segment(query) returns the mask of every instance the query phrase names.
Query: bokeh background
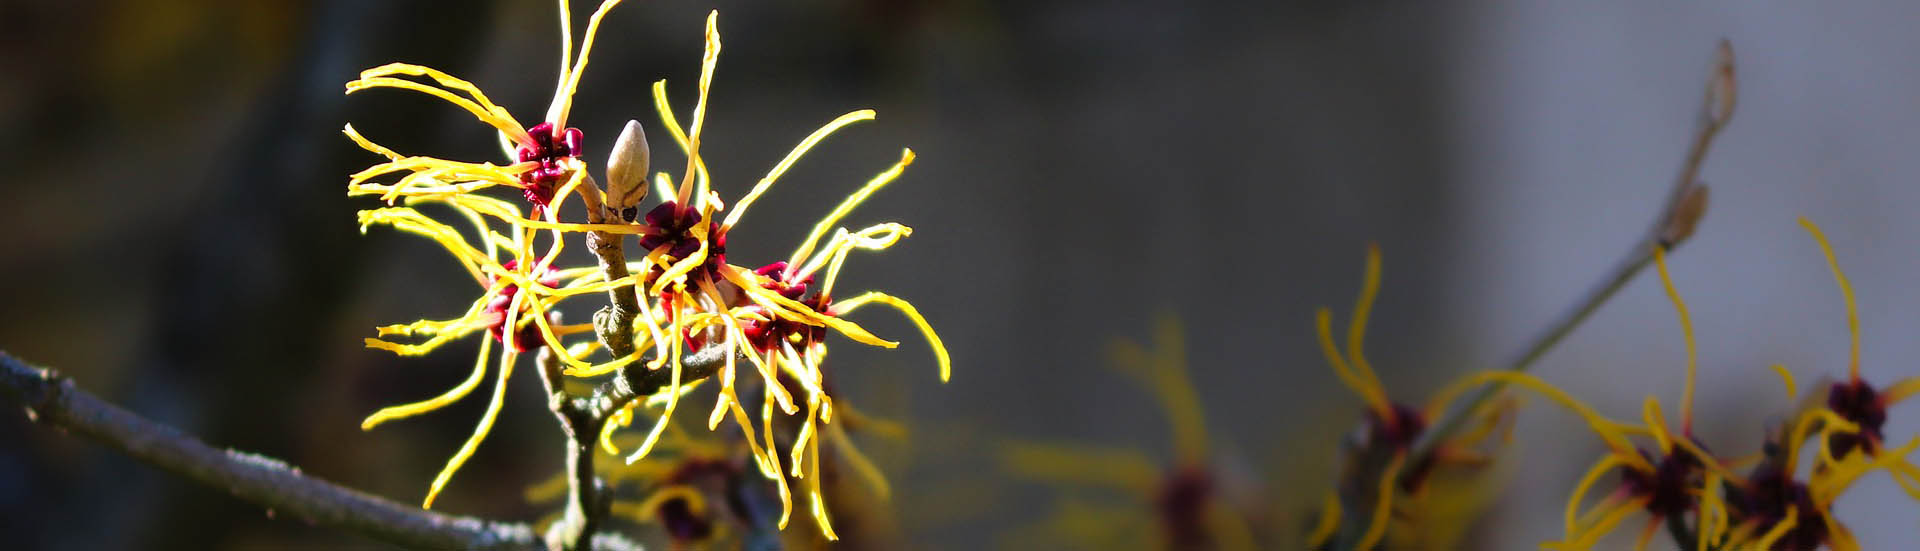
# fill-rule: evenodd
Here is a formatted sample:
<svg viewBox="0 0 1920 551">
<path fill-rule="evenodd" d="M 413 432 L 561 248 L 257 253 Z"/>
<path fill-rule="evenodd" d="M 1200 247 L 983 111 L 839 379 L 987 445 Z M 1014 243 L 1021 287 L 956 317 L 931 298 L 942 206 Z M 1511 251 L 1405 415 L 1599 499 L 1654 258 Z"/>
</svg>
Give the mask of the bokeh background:
<svg viewBox="0 0 1920 551">
<path fill-rule="evenodd" d="M 1112 338 L 1145 339 L 1160 312 L 1182 318 L 1222 469 L 1283 528 L 1297 529 L 1333 476 L 1335 445 L 1362 409 L 1324 365 L 1312 343 L 1311 309 L 1350 303 L 1368 241 L 1381 243 L 1388 268 L 1369 351 L 1396 396 L 1415 401 L 1455 374 L 1498 364 L 1593 283 L 1649 222 L 1681 164 L 1715 41 L 1728 38 L 1739 55 L 1740 109 L 1704 167 L 1714 200 L 1700 233 L 1672 260 L 1677 283 L 1693 305 L 1703 360 L 1698 429 L 1711 449 L 1754 449 L 1762 422 L 1788 407 L 1766 365 L 1784 362 L 1805 380 L 1845 372 L 1845 312 L 1816 248 L 1792 221 L 1802 213 L 1825 225 L 1860 294 L 1866 375 L 1875 381 L 1914 374 L 1919 239 L 1920 73 L 1912 68 L 1920 6 L 1907 2 L 1542 4 L 1358 2 L 1013 2 L 841 0 L 775 3 L 631 1 L 608 17 L 573 112 L 596 160 L 628 117 L 653 127 L 657 167 L 680 162 L 652 112 L 647 86 L 663 77 L 682 104 L 692 99 L 704 12 L 718 6 L 725 43 L 711 101 L 706 154 L 723 195 L 737 196 L 812 128 L 847 110 L 871 106 L 880 117 L 836 135 L 777 186 L 729 242 L 735 258 L 766 260 L 785 253 L 817 217 L 910 145 L 920 161 L 848 222 L 903 221 L 917 231 L 889 253 L 856 257 L 844 286 L 883 289 L 914 301 L 941 332 L 957 363 L 946 386 L 910 325 L 880 313 L 860 321 L 906 342 L 894 352 L 835 348 L 846 400 L 919 427 L 910 443 L 872 442 L 902 490 L 896 500 L 909 548 L 1018 547 L 1006 535 L 1049 513 L 1055 489 L 997 477 L 993 449 L 1006 438 L 1128 446 L 1169 457 L 1164 419 L 1147 394 L 1102 364 Z M 284 458 L 314 474 L 403 501 L 414 501 L 484 408 L 481 400 L 363 433 L 357 420 L 380 406 L 431 395 L 466 377 L 473 339 L 428 358 L 400 359 L 360 347 L 374 326 L 457 313 L 473 295 L 464 275 L 431 244 L 379 230 L 359 235 L 345 176 L 376 161 L 339 135 L 345 123 L 398 150 L 477 160 L 498 155 L 491 133 L 461 110 L 408 92 L 340 93 L 359 70 L 396 60 L 430 65 L 470 79 L 527 121 L 545 108 L 558 55 L 551 2 L 301 2 L 101 0 L 63 3 L 0 2 L 0 158 L 9 169 L 1 184 L 0 349 L 68 372 L 93 391 L 218 444 Z M 25 549 L 373 547 L 374 543 L 289 521 L 14 416 L 0 423 L 0 526 Z M 1624 417 L 1649 393 L 1677 400 L 1684 351 L 1671 310 L 1650 275 L 1635 282 L 1541 364 L 1539 374 Z M 1565 413 L 1533 407 L 1522 414 L 1506 491 L 1470 541 L 1476 549 L 1520 549 L 1559 535 L 1558 506 L 1599 446 Z M 441 499 L 443 510 L 519 520 L 542 514 L 519 491 L 561 469 L 557 435 L 530 376 L 516 381 L 499 428 Z M 1840 501 L 1839 512 L 1871 550 L 1910 542 L 1919 508 L 1878 475 Z M 1896 441 L 1920 428 L 1912 409 L 1896 409 L 1886 431 Z"/>
</svg>

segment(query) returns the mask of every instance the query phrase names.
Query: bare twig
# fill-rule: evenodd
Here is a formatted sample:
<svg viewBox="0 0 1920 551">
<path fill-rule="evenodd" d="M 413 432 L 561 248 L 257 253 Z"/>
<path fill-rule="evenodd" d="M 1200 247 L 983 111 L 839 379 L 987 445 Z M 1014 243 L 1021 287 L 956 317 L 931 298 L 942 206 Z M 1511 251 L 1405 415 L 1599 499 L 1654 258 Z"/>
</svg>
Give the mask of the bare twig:
<svg viewBox="0 0 1920 551">
<path fill-rule="evenodd" d="M 1557 321 L 1553 323 L 1504 369 L 1525 372 L 1652 262 L 1655 249 L 1672 250 L 1690 237 L 1705 213 L 1708 187 L 1696 178 L 1714 138 L 1731 119 L 1736 93 L 1732 52 L 1729 42 L 1722 40 L 1716 50 L 1716 58 L 1696 132 L 1674 187 L 1653 225 L 1606 277 Z M 1426 432 L 1415 447 L 1416 457 L 1429 453 L 1439 440 L 1458 430 L 1470 413 L 1481 407 L 1504 387 L 1504 382 L 1483 388 L 1461 408 L 1457 408 L 1434 430 Z"/>
<path fill-rule="evenodd" d="M 0 393 L 24 406 L 32 420 L 90 438 L 135 458 L 212 487 L 223 488 L 242 500 L 322 526 L 339 527 L 404 547 L 430 549 L 527 549 L 544 546 L 529 525 L 434 513 L 308 476 L 280 460 L 237 451 L 216 449 L 176 429 L 129 412 L 77 387 L 72 380 L 49 369 L 34 367 L 0 351 Z M 635 399 L 665 388 L 668 378 L 665 370 L 639 370 L 602 385 L 594 397 L 569 399 L 562 408 L 571 428 L 599 427 L 609 414 Z M 712 347 L 682 359 L 684 382 L 711 376 L 726 362 L 724 347 Z M 588 541 L 575 539 L 576 548 L 614 550 L 639 548 L 630 541 L 610 534 L 600 534 Z M 589 446 L 570 458 L 590 460 L 596 430 L 570 434 L 570 440 Z M 587 484 L 588 494 L 576 500 L 585 505 L 600 501 L 594 484 Z M 588 524 L 578 533 L 592 534 Z"/>
<path fill-rule="evenodd" d="M 664 367 L 657 370 L 637 369 L 631 367 L 620 370 L 614 378 L 600 385 L 592 397 L 574 399 L 572 407 L 589 413 L 592 418 L 603 422 L 611 415 L 636 399 L 654 394 L 666 388 L 671 382 L 671 371 Z M 681 383 L 685 384 L 711 376 L 724 366 L 731 349 L 725 346 L 708 346 L 695 353 L 682 358 Z"/>
<path fill-rule="evenodd" d="M 289 514 L 313 524 L 345 528 L 373 538 L 408 547 L 442 549 L 525 549 L 538 545 L 529 526 L 430 512 L 310 477 L 279 460 L 232 450 L 215 449 L 172 427 L 140 417 L 78 388 L 70 379 L 51 370 L 32 367 L 0 351 L 0 392 L 26 407 L 30 419 L 88 437 L 138 459 L 212 487 L 224 488 L 235 496 L 281 514 Z"/>
<path fill-rule="evenodd" d="M 634 353 L 632 326 L 634 319 L 640 311 L 635 286 L 625 285 L 608 290 L 610 305 L 596 312 L 593 319 L 597 337 L 615 358 L 625 357 Z M 586 242 L 588 249 L 593 252 L 607 281 L 615 281 L 630 275 L 624 253 L 621 235 L 593 231 L 587 233 Z M 601 190 L 591 177 L 582 173 L 587 180 L 581 188 L 589 222 L 596 224 L 609 223 L 621 219 L 619 213 L 610 211 L 611 206 L 604 204 Z"/>
<path fill-rule="evenodd" d="M 1655 250 L 1672 250 L 1689 238 L 1704 215 L 1708 196 L 1706 185 L 1697 178 L 1713 140 L 1731 119 L 1737 95 L 1733 54 L 1730 44 L 1723 39 L 1718 45 L 1694 137 L 1669 197 L 1644 237 L 1636 241 L 1621 262 L 1559 319 L 1550 324 L 1504 369 L 1520 373 L 1528 370 L 1652 262 Z M 1459 431 L 1474 414 L 1487 406 L 1507 385 L 1503 381 L 1480 388 L 1461 406 L 1450 409 L 1414 442 L 1405 464 L 1418 465 L 1430 461 L 1439 443 Z M 1380 481 L 1386 462 L 1382 457 L 1367 457 L 1355 463 L 1361 466 L 1340 492 L 1343 511 L 1372 511 L 1370 491 L 1348 491 L 1377 487 L 1370 483 L 1356 484 L 1352 482 Z M 1330 548 L 1341 550 L 1354 549 L 1369 520 L 1361 515 L 1347 515 Z"/>
<path fill-rule="evenodd" d="M 563 369 L 557 357 L 548 348 L 542 348 L 537 358 L 548 399 L 549 409 L 555 414 L 567 439 L 567 467 L 569 486 L 568 498 L 563 519 L 546 533 L 547 547 L 567 550 L 591 548 L 599 522 L 606 513 L 609 503 L 602 499 L 602 483 L 595 473 L 593 462 L 594 441 L 604 421 L 577 407 L 564 391 Z"/>
</svg>

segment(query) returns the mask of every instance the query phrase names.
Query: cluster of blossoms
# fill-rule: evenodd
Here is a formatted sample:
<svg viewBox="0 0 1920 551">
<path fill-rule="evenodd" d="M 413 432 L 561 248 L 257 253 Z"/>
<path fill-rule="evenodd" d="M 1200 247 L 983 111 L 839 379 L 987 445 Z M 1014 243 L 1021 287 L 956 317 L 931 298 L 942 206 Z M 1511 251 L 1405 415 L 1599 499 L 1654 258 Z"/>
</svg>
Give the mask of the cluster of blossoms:
<svg viewBox="0 0 1920 551">
<path fill-rule="evenodd" d="M 1817 392 L 1800 397 L 1793 374 L 1782 366 L 1772 366 L 1799 407 L 1769 429 L 1762 449 L 1744 457 L 1710 452 L 1693 434 L 1693 395 L 1696 377 L 1695 340 L 1688 310 L 1669 274 L 1663 247 L 1653 250 L 1653 261 L 1678 317 L 1688 353 L 1677 428 L 1669 423 L 1657 398 L 1646 398 L 1639 422 L 1613 420 L 1537 376 L 1509 370 L 1474 373 L 1441 389 L 1423 412 L 1388 403 L 1359 350 L 1359 331 L 1377 283 L 1377 258 L 1370 253 L 1368 276 L 1349 340 L 1348 358 L 1341 357 L 1333 342 L 1324 310 L 1319 325 L 1323 346 L 1338 375 L 1366 399 L 1368 410 L 1361 445 L 1348 448 L 1354 466 L 1388 457 L 1385 468 L 1350 467 L 1348 472 L 1376 473 L 1379 486 L 1375 513 L 1354 549 L 1375 549 L 1393 518 L 1414 514 L 1397 512 L 1389 503 L 1396 493 L 1416 492 L 1430 465 L 1464 456 L 1446 448 L 1457 445 L 1451 438 L 1409 468 L 1405 451 L 1417 434 L 1468 390 L 1492 384 L 1511 385 L 1530 390 L 1580 416 L 1609 450 L 1584 473 L 1565 505 L 1565 539 L 1543 543 L 1543 550 L 1591 550 L 1636 512 L 1646 514 L 1634 547 L 1643 550 L 1663 526 L 1688 549 L 1858 550 L 1859 545 L 1833 512 L 1836 499 L 1866 473 L 1885 470 L 1913 499 L 1920 500 L 1920 469 L 1905 458 L 1920 446 L 1920 436 L 1899 447 L 1887 447 L 1882 430 L 1889 407 L 1920 392 L 1920 377 L 1909 377 L 1879 389 L 1859 375 L 1859 344 L 1853 292 L 1824 236 L 1813 223 L 1801 220 L 1824 253 L 1846 303 L 1852 343 L 1847 379 L 1818 386 Z M 1336 528 L 1341 500 L 1330 496 L 1309 546 L 1324 546 Z M 1484 430 L 1470 430 L 1457 437 L 1460 445 L 1477 442 Z M 1612 487 L 1590 505 L 1589 495 L 1602 486 Z M 1802 455 L 1812 456 L 1811 465 L 1802 465 Z M 1609 484 L 1606 477 L 1617 471 L 1617 481 Z M 1378 445 L 1394 451 L 1381 454 Z"/>
<path fill-rule="evenodd" d="M 1589 418 L 1589 425 L 1611 449 L 1587 471 L 1569 499 L 1565 513 L 1566 539 L 1543 545 L 1551 549 L 1590 549 L 1634 512 L 1645 512 L 1647 519 L 1636 540 L 1636 548 L 1644 548 L 1664 522 L 1676 538 L 1688 533 L 1693 540 L 1683 543 L 1693 549 L 1767 549 L 1852 551 L 1861 547 L 1834 514 L 1835 499 L 1864 474 L 1883 469 L 1914 498 L 1920 501 L 1920 470 L 1904 458 L 1920 445 L 1920 436 L 1898 448 L 1885 448 L 1881 431 L 1888 407 L 1920 390 L 1920 377 L 1908 378 L 1879 391 L 1860 377 L 1858 331 L 1853 292 L 1825 237 L 1814 224 L 1804 219 L 1799 222 L 1811 233 L 1825 255 L 1846 302 L 1852 343 L 1847 380 L 1824 385 L 1824 396 L 1811 396 L 1785 421 L 1768 430 L 1762 450 L 1746 456 L 1717 455 L 1700 444 L 1692 432 L 1692 394 L 1695 384 L 1694 337 L 1686 307 L 1668 274 L 1662 250 L 1654 256 L 1664 286 L 1679 315 L 1688 355 L 1678 431 L 1669 425 L 1652 396 L 1644 403 L 1642 424 L 1609 420 L 1541 382 L 1530 383 Z M 1621 473 L 1613 490 L 1582 512 L 1587 496 L 1612 470 Z M 1777 364 L 1772 369 L 1781 377 L 1790 400 L 1799 398 L 1793 374 Z M 1801 468 L 1803 445 L 1813 445 L 1811 465 Z M 1629 438 L 1638 436 L 1652 443 L 1652 448 L 1635 446 Z"/>
<path fill-rule="evenodd" d="M 1520 398 L 1496 391 L 1509 386 L 1533 393 L 1576 414 L 1607 448 L 1572 489 L 1564 514 L 1565 538 L 1540 544 L 1548 550 L 1592 550 L 1636 513 L 1645 516 L 1633 548 L 1644 549 L 1662 528 L 1691 550 L 1857 550 L 1861 546 L 1834 514 L 1837 498 L 1866 474 L 1883 470 L 1915 500 L 1920 500 L 1920 468 L 1906 458 L 1920 446 L 1920 436 L 1894 448 L 1885 442 L 1886 409 L 1920 392 L 1920 377 L 1910 377 L 1879 388 L 1860 377 L 1858 331 L 1852 289 L 1820 229 L 1803 219 L 1827 259 L 1845 300 L 1853 343 L 1847 376 L 1802 397 L 1791 371 L 1774 365 L 1797 409 L 1766 428 L 1767 438 L 1758 451 L 1744 456 L 1716 455 L 1693 434 L 1696 344 L 1690 313 L 1668 270 L 1665 245 L 1651 248 L 1651 260 L 1677 315 L 1687 354 L 1677 424 L 1669 421 L 1658 398 L 1647 396 L 1636 421 L 1613 419 L 1541 377 L 1518 371 L 1477 371 L 1443 386 L 1420 408 L 1393 400 L 1363 352 L 1366 326 L 1381 283 L 1379 249 L 1370 246 L 1360 293 L 1342 343 L 1335 336 L 1332 313 L 1323 307 L 1315 318 L 1320 345 L 1334 372 L 1367 406 L 1361 426 L 1344 444 L 1341 483 L 1327 495 L 1305 540 L 1309 549 L 1455 549 L 1496 494 L 1490 468 L 1510 442 Z M 1003 445 L 1002 467 L 1018 476 L 1107 492 L 1099 502 L 1064 497 L 1046 523 L 1019 534 L 1021 546 L 1126 546 L 1156 540 L 1168 549 L 1232 549 L 1257 547 L 1257 513 L 1225 497 L 1210 459 L 1200 399 L 1184 368 L 1185 341 L 1176 321 L 1162 319 L 1152 350 L 1124 340 L 1112 347 L 1111 364 L 1155 393 L 1173 427 L 1173 461 L 1165 464 L 1138 450 L 1027 442 Z M 1461 397 L 1492 386 L 1494 399 L 1462 404 Z M 1350 523 L 1344 509 L 1360 510 Z"/>
<path fill-rule="evenodd" d="M 543 121 L 527 128 L 469 82 L 427 67 L 396 63 L 367 70 L 346 86 L 348 93 L 377 88 L 399 88 L 434 95 L 473 114 L 501 136 L 509 163 L 469 162 L 399 154 L 346 127 L 349 139 L 388 160 L 351 176 L 349 196 L 376 196 L 388 205 L 359 213 L 361 227 L 386 226 L 433 239 L 453 255 L 477 283 L 481 294 L 459 317 L 383 327 L 366 344 L 403 355 L 422 355 L 462 337 L 485 332 L 472 377 L 437 398 L 379 410 L 363 422 L 364 428 L 438 409 L 464 397 L 483 382 L 498 342 L 497 381 L 489 406 L 472 435 L 434 480 L 423 503 L 428 506 L 483 440 L 501 409 L 506 386 L 518 357 L 541 348 L 575 378 L 599 377 L 630 369 L 667 370 L 672 381 L 653 396 L 631 402 L 613 414 L 599 440 L 608 453 L 619 453 L 613 432 L 630 425 L 643 409 L 660 408 L 652 428 L 626 459 L 633 464 L 658 447 L 681 397 L 701 384 L 718 388 L 707 426 L 711 430 L 730 418 L 738 425 L 757 471 L 778 487 L 783 528 L 792 508 L 788 477 L 805 481 L 812 514 L 826 538 L 834 536 L 820 492 L 820 441 L 827 440 L 858 457 L 837 425 L 823 370 L 828 332 L 873 346 L 896 347 L 844 317 L 867 305 L 893 306 L 921 329 L 936 354 L 942 382 L 949 378 L 949 358 L 937 335 L 911 304 L 890 295 L 873 291 L 841 299 L 834 286 L 848 255 L 855 250 L 884 250 L 910 234 L 910 227 L 888 222 L 853 231 L 838 225 L 857 205 L 900 176 L 915 157 L 910 150 L 822 218 L 786 259 L 753 268 L 728 263 L 727 236 L 753 204 L 805 153 L 842 126 L 874 118 L 871 109 L 844 114 L 806 137 L 729 209 L 714 189 L 701 153 L 706 102 L 721 44 L 716 13 L 707 17 L 702 71 L 690 126 L 681 127 L 668 101 L 664 80 L 653 85 L 655 107 L 688 162 L 677 184 L 664 172 L 647 179 L 651 157 L 638 123 L 629 122 L 604 169 L 605 189 L 589 174 L 584 135 L 566 123 L 601 20 L 620 0 L 605 0 L 592 15 L 575 58 L 567 0 L 561 0 L 562 63 L 555 95 Z M 631 299 L 638 311 L 609 317 L 610 325 L 558 323 L 557 309 L 570 298 L 595 294 Z M 725 362 L 709 378 L 682 379 L 683 358 L 713 346 L 725 351 Z M 566 242 L 583 236 L 604 265 L 559 266 Z M 450 209 L 478 238 L 416 209 L 429 204 Z M 640 258 L 608 264 L 607 249 L 618 249 L 625 236 L 635 236 Z M 495 187 L 516 188 L 527 207 L 480 193 Z M 565 203 L 576 196 L 586 212 L 584 221 L 563 219 Z M 775 434 L 777 411 L 798 427 L 792 434 Z M 640 214 L 650 186 L 658 189 L 659 204 Z M 757 383 L 740 379 L 737 368 L 749 367 L 759 375 Z M 759 405 L 758 427 L 747 409 Z M 402 174 L 389 184 L 375 180 Z"/>
</svg>

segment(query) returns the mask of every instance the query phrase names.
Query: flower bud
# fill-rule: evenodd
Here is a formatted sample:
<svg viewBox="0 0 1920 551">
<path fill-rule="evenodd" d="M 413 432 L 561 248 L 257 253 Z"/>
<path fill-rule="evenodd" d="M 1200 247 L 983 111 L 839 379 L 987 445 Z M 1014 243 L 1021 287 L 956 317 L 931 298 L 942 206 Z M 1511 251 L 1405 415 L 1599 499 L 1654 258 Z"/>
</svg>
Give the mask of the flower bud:
<svg viewBox="0 0 1920 551">
<path fill-rule="evenodd" d="M 640 123 L 629 120 L 612 148 L 607 165 L 608 185 L 605 207 L 612 214 L 627 222 L 634 222 L 639 214 L 638 207 L 647 195 L 646 176 L 650 167 L 650 153 L 644 131 Z"/>
<path fill-rule="evenodd" d="M 1717 46 L 1713 74 L 1708 88 L 1707 111 L 1710 122 L 1717 126 L 1724 126 L 1732 118 L 1737 96 L 1737 88 L 1735 76 L 1734 54 L 1729 42 L 1723 39 Z"/>
<path fill-rule="evenodd" d="M 1702 183 L 1696 183 L 1686 190 L 1678 202 L 1672 205 L 1673 210 L 1668 213 L 1661 227 L 1659 235 L 1660 245 L 1669 248 L 1676 246 L 1690 237 L 1705 214 L 1708 202 L 1708 187 Z"/>
</svg>

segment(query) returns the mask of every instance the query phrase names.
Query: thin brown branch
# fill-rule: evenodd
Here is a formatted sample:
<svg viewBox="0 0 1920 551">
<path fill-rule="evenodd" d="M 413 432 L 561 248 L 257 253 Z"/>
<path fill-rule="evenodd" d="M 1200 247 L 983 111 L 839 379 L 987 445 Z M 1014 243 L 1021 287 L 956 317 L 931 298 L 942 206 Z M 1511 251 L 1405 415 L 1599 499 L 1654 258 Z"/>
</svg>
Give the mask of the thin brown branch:
<svg viewBox="0 0 1920 551">
<path fill-rule="evenodd" d="M 589 413 L 592 418 L 602 421 L 634 400 L 660 392 L 671 384 L 671 369 L 667 367 L 651 370 L 640 367 L 631 367 L 620 370 L 614 378 L 600 385 L 592 397 L 575 399 L 572 407 Z M 709 346 L 682 358 L 681 381 L 682 385 L 711 376 L 724 366 L 731 350 L 725 346 Z"/>
<path fill-rule="evenodd" d="M 1697 178 L 1713 140 L 1732 118 L 1736 92 L 1731 45 L 1722 39 L 1716 50 L 1716 57 L 1695 135 L 1673 188 L 1653 224 L 1609 274 L 1561 317 L 1553 323 L 1504 369 L 1512 371 L 1527 371 L 1651 263 L 1656 249 L 1672 250 L 1690 237 L 1705 214 L 1708 187 Z M 1416 457 L 1428 453 L 1439 440 L 1454 433 L 1473 411 L 1483 406 L 1506 385 L 1500 383 L 1483 388 L 1466 402 L 1466 407 L 1457 408 L 1434 430 L 1426 432 L 1415 449 Z"/>
<path fill-rule="evenodd" d="M 107 402 L 77 387 L 72 380 L 51 370 L 30 366 L 0 351 L 0 392 L 26 407 L 29 417 L 37 422 L 82 435 L 148 463 L 211 487 L 223 488 L 239 498 L 274 511 L 276 515 L 290 515 L 315 525 L 340 527 L 401 546 L 436 549 L 528 549 L 539 545 L 530 526 L 435 513 L 378 497 L 302 474 L 298 469 L 279 460 L 232 450 L 216 449 L 172 427 L 151 421 Z"/>
<path fill-rule="evenodd" d="M 598 435 L 610 416 L 636 399 L 664 390 L 671 382 L 671 369 L 647 370 L 643 368 L 621 369 L 614 378 L 604 383 L 589 397 L 569 398 L 562 388 L 563 370 L 556 357 L 544 349 L 538 358 L 550 406 L 568 439 L 567 449 L 569 492 L 565 516 L 545 535 L 549 547 L 561 549 L 583 549 L 601 545 L 606 538 L 595 533 L 611 506 L 606 499 L 603 484 L 593 470 Z M 725 364 L 729 347 L 711 346 L 682 359 L 681 384 L 712 376 Z"/>
<path fill-rule="evenodd" d="M 1697 179 L 1713 140 L 1731 119 L 1737 96 L 1733 53 L 1730 44 L 1723 39 L 1717 46 L 1695 133 L 1674 185 L 1656 219 L 1613 270 L 1559 318 L 1547 326 L 1505 369 L 1518 372 L 1527 371 L 1651 263 L 1656 250 L 1672 250 L 1690 237 L 1705 213 L 1708 195 L 1706 185 Z M 1450 409 L 1416 440 L 1408 452 L 1406 463 L 1417 465 L 1431 460 L 1440 443 L 1464 427 L 1467 420 L 1489 404 L 1507 385 L 1503 381 L 1480 388 L 1460 406 Z M 1354 462 L 1360 467 L 1348 472 L 1340 493 L 1343 511 L 1372 511 L 1374 481 L 1381 481 L 1387 455 L 1397 450 L 1375 450 Z M 1354 549 L 1369 520 L 1365 515 L 1347 515 L 1329 548 L 1339 550 Z"/>
<path fill-rule="evenodd" d="M 558 358 L 547 348 L 542 348 L 537 358 L 550 409 L 555 415 L 567 440 L 566 454 L 569 491 L 563 519 L 551 527 L 546 535 L 547 547 L 568 550 L 590 548 L 601 519 L 606 513 L 608 503 L 601 499 L 602 484 L 595 473 L 593 459 L 595 439 L 604 420 L 593 419 L 587 412 L 575 407 L 564 390 L 563 369 Z"/>
<path fill-rule="evenodd" d="M 597 337 L 615 358 L 625 357 L 634 353 L 632 324 L 640 309 L 635 285 L 625 285 L 608 290 L 610 305 L 596 312 L 593 319 Z M 622 236 L 605 232 L 593 231 L 586 234 L 587 248 L 592 251 L 607 281 L 615 281 L 630 276 L 623 249 Z M 588 222 L 596 224 L 610 223 L 621 219 L 619 213 L 609 212 L 610 207 L 604 204 L 601 189 L 591 176 L 581 174 L 587 180 L 581 188 L 581 193 L 587 212 Z"/>
</svg>

